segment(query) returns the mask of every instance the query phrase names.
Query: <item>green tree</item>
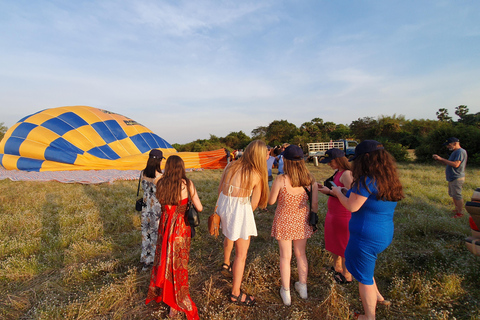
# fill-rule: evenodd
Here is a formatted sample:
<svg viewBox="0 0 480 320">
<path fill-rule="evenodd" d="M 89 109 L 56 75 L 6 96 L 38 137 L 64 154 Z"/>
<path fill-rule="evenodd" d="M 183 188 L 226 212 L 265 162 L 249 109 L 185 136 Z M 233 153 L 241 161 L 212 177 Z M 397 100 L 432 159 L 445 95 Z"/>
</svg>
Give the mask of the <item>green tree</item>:
<svg viewBox="0 0 480 320">
<path fill-rule="evenodd" d="M 285 120 L 276 120 L 271 122 L 267 128 L 267 136 L 266 134 L 267 143 L 271 145 L 276 145 L 287 142 L 290 142 L 297 133 L 298 129 L 295 125 Z"/>
<path fill-rule="evenodd" d="M 310 122 L 306 122 L 301 125 L 299 130 L 303 133 L 305 133 L 313 140 L 317 140 L 318 137 L 321 136 L 321 132 L 319 127 L 318 126 L 318 125 L 311 121 Z"/>
<path fill-rule="evenodd" d="M 4 123 L 2 121 L 0 124 L 0 141 L 2 140 L 5 134 L 8 129 L 5 125 L 4 127 Z"/>
<path fill-rule="evenodd" d="M 477 143 L 480 141 L 480 130 L 478 127 L 461 124 L 454 125 L 452 124 L 447 126 L 443 126 L 429 133 L 427 137 L 424 139 L 419 147 L 414 150 L 418 161 L 425 162 L 432 162 L 432 154 L 438 154 L 444 158 L 448 158 L 449 152 L 443 144 L 449 137 L 457 137 L 460 141 L 461 146 L 468 152 L 468 164 L 480 164 L 480 144 Z"/>
<path fill-rule="evenodd" d="M 459 118 L 459 123 L 461 123 L 467 125 L 476 126 L 474 127 L 480 128 L 480 111 L 479 113 L 473 114 L 465 114 L 460 120 Z"/>
<path fill-rule="evenodd" d="M 363 118 L 359 118 L 356 120 L 352 121 L 352 122 L 349 127 L 353 135 L 359 140 L 374 139 L 376 138 L 375 129 L 377 125 L 377 120 L 376 120 L 372 117 L 365 117 Z"/>
<path fill-rule="evenodd" d="M 302 124 L 299 129 L 303 135 L 307 134 L 309 138 L 307 142 L 313 142 L 326 141 L 332 139 L 330 134 L 336 130 L 337 125 L 333 122 L 324 122 L 323 119 L 317 117 L 308 122 Z"/>
<path fill-rule="evenodd" d="M 455 114 L 462 120 L 467 113 L 468 115 L 469 110 L 467 106 L 465 105 L 459 105 L 459 106 L 455 108 Z"/>
<path fill-rule="evenodd" d="M 467 106 L 465 105 L 461 105 L 457 107 L 456 108 L 455 114 L 459 117 L 458 123 L 461 123 L 466 125 L 470 125 L 478 127 L 480 127 L 480 113 L 472 114 L 468 114 L 469 110 Z"/>
<path fill-rule="evenodd" d="M 343 124 L 338 124 L 333 131 L 329 133 L 331 139 L 334 140 L 345 139 L 349 139 L 352 135 L 351 131 L 349 127 Z"/>
<path fill-rule="evenodd" d="M 401 133 L 398 141 L 403 145 L 413 149 L 417 148 L 425 137 L 431 132 L 443 126 L 447 126 L 452 123 L 426 119 L 414 119 L 412 120 L 408 120 L 403 124 Z"/>
<path fill-rule="evenodd" d="M 330 122 L 325 122 L 323 126 L 323 130 L 326 134 L 330 134 L 332 132 L 336 129 L 336 124 L 333 122 L 328 121 Z"/>
<path fill-rule="evenodd" d="M 264 126 L 260 126 L 252 130 L 251 134 L 253 140 L 258 140 L 256 139 L 264 140 L 266 139 L 268 127 Z"/>
<path fill-rule="evenodd" d="M 448 110 L 445 108 L 440 108 L 436 113 L 437 119 L 442 122 L 451 122 L 452 120 L 452 119 L 449 115 Z"/>
<path fill-rule="evenodd" d="M 225 137 L 225 138 L 221 139 L 226 146 L 232 149 L 243 149 L 251 142 L 251 138 L 246 135 L 243 131 L 238 131 L 240 132 L 232 132 Z"/>
</svg>

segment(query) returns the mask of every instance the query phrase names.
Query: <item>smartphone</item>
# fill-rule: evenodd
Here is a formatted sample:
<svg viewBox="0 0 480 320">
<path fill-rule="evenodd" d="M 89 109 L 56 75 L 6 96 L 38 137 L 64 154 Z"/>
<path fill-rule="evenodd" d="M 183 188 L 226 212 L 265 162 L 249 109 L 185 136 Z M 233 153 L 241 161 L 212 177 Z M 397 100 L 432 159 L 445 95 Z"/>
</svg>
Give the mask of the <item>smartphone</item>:
<svg viewBox="0 0 480 320">
<path fill-rule="evenodd" d="M 331 183 L 332 187 L 337 187 L 337 186 L 333 181 L 329 182 Z"/>
</svg>

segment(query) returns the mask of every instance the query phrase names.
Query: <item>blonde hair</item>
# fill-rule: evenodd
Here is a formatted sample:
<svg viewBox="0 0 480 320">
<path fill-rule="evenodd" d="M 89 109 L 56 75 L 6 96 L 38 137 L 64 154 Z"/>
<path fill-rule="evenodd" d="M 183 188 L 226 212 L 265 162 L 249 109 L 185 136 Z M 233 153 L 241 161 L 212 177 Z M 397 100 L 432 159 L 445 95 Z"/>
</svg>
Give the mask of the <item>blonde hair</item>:
<svg viewBox="0 0 480 320">
<path fill-rule="evenodd" d="M 254 140 L 246 147 L 242 157 L 230 164 L 227 170 L 225 180 L 226 183 L 230 183 L 233 177 L 238 173 L 240 174 L 240 181 L 242 188 L 242 196 L 250 196 L 251 191 L 253 188 L 251 176 L 254 173 L 258 174 L 262 188 L 261 194 L 259 202 L 259 207 L 264 208 L 266 207 L 268 199 L 268 173 L 266 161 L 267 149 L 266 144 L 260 140 Z"/>
<path fill-rule="evenodd" d="M 315 180 L 307 168 L 304 161 L 297 161 L 289 160 L 284 158 L 284 170 L 285 174 L 289 177 L 292 187 L 296 187 L 307 186 L 312 185 Z"/>
</svg>

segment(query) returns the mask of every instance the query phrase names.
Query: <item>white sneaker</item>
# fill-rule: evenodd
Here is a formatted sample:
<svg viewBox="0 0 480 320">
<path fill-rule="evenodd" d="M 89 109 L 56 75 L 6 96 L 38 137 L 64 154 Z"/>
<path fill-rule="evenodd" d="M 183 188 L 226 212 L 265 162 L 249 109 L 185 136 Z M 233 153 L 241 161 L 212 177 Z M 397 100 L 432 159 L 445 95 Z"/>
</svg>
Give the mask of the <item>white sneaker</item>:
<svg viewBox="0 0 480 320">
<path fill-rule="evenodd" d="M 307 283 L 295 282 L 295 289 L 299 294 L 302 299 L 306 299 L 308 298 L 307 287 Z"/>
<path fill-rule="evenodd" d="M 291 304 L 291 299 L 290 290 L 287 290 L 282 287 L 280 289 L 280 294 L 284 304 L 287 306 L 290 306 Z"/>
</svg>

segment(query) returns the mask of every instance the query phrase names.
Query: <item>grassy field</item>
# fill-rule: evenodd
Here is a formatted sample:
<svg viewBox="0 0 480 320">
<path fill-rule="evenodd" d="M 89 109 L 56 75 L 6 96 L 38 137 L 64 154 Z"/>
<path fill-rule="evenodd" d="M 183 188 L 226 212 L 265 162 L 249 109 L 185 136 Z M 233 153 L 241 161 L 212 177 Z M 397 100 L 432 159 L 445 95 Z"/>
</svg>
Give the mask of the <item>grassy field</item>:
<svg viewBox="0 0 480 320">
<path fill-rule="evenodd" d="M 140 216 L 134 209 L 137 181 L 123 181 L 98 185 L 63 184 L 55 182 L 14 182 L 4 179 L 0 184 L 0 319 L 164 319 L 168 311 L 163 304 L 144 304 L 150 273 L 140 271 Z M 378 257 L 376 269 L 376 278 L 380 291 L 394 303 L 389 309 L 379 306 L 377 319 L 480 319 L 480 259 L 467 251 L 463 239 L 470 234 L 467 218 L 451 219 L 453 206 L 447 193 L 443 166 L 400 164 L 399 169 L 407 198 L 400 202 L 395 213 L 395 233 L 392 245 Z M 275 206 L 268 207 L 268 212 L 255 213 L 259 235 L 252 240 L 245 272 L 244 289 L 257 297 L 257 305 L 252 308 L 235 306 L 227 301 L 231 280 L 218 272 L 222 261 L 222 237 L 215 239 L 206 233 L 206 222 L 216 202 L 216 192 L 221 173 L 220 169 L 187 174 L 195 182 L 204 206 L 203 220 L 192 243 L 190 266 L 190 291 L 203 319 L 353 319 L 353 310 L 362 310 L 357 283 L 342 286 L 335 283 L 325 268 L 331 262 L 323 244 L 323 227 L 308 241 L 307 252 L 309 263 L 309 300 L 301 300 L 296 294 L 292 294 L 292 306 L 284 307 L 278 293 L 280 284 L 278 245 L 269 235 Z M 469 200 L 475 188 L 480 186 L 480 168 L 468 168 L 463 198 Z M 319 182 L 332 175 L 328 166 L 315 167 L 308 165 Z M 319 195 L 319 214 L 322 226 L 326 211 L 326 196 Z M 296 270 L 293 263 L 292 278 L 297 279 Z"/>
</svg>

